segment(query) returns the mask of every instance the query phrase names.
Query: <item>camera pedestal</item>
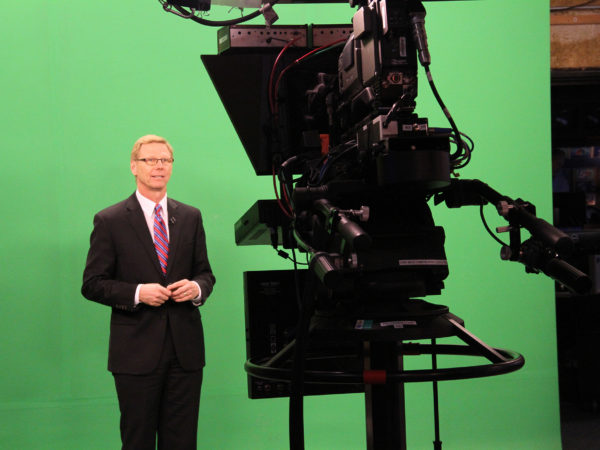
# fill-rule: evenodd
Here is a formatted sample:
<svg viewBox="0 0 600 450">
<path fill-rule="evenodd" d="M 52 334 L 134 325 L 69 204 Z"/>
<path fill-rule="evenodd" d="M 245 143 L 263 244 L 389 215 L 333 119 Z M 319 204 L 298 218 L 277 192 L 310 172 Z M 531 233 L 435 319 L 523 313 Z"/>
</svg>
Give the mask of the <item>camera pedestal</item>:
<svg viewBox="0 0 600 450">
<path fill-rule="evenodd" d="M 373 319 L 357 321 L 352 328 L 352 320 L 346 320 L 346 326 L 335 319 L 324 319 L 316 315 L 312 333 L 317 341 L 321 338 L 327 339 L 335 333 L 344 340 L 357 339 L 363 342 L 363 354 L 364 370 L 362 377 L 365 384 L 365 403 L 368 450 L 406 449 L 404 383 L 429 381 L 433 383 L 435 433 L 434 448 L 440 450 L 437 386 L 437 381 L 482 377 L 502 374 L 517 370 L 524 365 L 524 358 L 518 353 L 491 347 L 467 330 L 462 320 L 450 312 L 446 306 L 429 303 L 421 300 L 410 299 L 400 303 L 376 306 L 377 313 Z M 479 356 L 488 360 L 488 364 L 439 369 L 437 365 L 437 358 L 439 354 Z M 431 368 L 422 370 L 404 370 L 404 356 L 431 354 Z M 438 344 L 437 338 L 457 337 L 467 345 L 454 345 Z M 407 341 L 429 339 L 431 344 L 412 343 Z"/>
<path fill-rule="evenodd" d="M 524 358 L 519 353 L 489 346 L 466 329 L 462 320 L 450 312 L 446 306 L 429 303 L 422 300 L 409 299 L 385 305 L 377 304 L 372 315 L 365 311 L 367 319 L 357 319 L 341 315 L 316 313 L 312 318 L 309 336 L 311 343 L 329 342 L 355 343 L 363 349 L 355 355 L 346 356 L 347 363 L 337 354 L 306 354 L 306 368 L 302 374 L 302 385 L 364 385 L 366 406 L 367 450 L 405 450 L 406 446 L 404 383 L 433 381 L 435 434 L 434 449 L 440 449 L 437 395 L 437 381 L 475 378 L 504 374 L 517 370 L 523 366 Z M 274 357 L 247 361 L 245 367 L 250 375 L 260 378 L 285 382 L 293 384 L 293 368 L 288 357 L 293 349 L 292 344 Z M 438 368 L 437 355 L 455 355 L 484 357 L 488 363 L 460 367 Z M 404 370 L 404 358 L 411 355 L 431 355 L 431 368 L 415 370 Z M 459 337 L 466 345 L 437 343 L 437 338 Z M 430 340 L 428 344 L 409 342 L 414 340 Z M 339 370 L 340 364 L 345 370 Z"/>
</svg>

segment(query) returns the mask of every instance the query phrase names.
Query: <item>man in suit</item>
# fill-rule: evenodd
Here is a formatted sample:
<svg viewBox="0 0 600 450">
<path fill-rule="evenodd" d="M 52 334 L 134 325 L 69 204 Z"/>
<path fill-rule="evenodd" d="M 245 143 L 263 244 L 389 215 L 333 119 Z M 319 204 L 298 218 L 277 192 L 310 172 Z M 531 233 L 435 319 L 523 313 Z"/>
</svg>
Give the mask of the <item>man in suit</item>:
<svg viewBox="0 0 600 450">
<path fill-rule="evenodd" d="M 114 377 L 121 415 L 120 426 L 123 449 L 155 449 L 157 436 L 159 449 L 195 449 L 204 354 L 204 338 L 199 308 L 211 293 L 215 280 L 208 260 L 202 218 L 199 210 L 167 197 L 166 191 L 174 160 L 171 146 L 163 137 L 149 135 L 141 138 L 134 144 L 130 164 L 137 186 L 136 192 L 128 198 L 95 214 L 81 292 L 86 298 L 111 307 L 108 367 Z"/>
</svg>

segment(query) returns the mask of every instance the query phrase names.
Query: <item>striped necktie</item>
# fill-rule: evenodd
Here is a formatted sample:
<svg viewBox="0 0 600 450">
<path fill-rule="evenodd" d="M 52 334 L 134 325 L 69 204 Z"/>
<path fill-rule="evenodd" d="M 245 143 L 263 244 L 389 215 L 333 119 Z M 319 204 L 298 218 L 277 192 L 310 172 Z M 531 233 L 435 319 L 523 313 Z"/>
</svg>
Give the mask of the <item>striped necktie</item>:
<svg viewBox="0 0 600 450">
<path fill-rule="evenodd" d="M 158 203 L 154 210 L 154 241 L 155 247 L 163 275 L 166 276 L 169 247 L 167 230 L 161 214 L 162 207 Z"/>
</svg>

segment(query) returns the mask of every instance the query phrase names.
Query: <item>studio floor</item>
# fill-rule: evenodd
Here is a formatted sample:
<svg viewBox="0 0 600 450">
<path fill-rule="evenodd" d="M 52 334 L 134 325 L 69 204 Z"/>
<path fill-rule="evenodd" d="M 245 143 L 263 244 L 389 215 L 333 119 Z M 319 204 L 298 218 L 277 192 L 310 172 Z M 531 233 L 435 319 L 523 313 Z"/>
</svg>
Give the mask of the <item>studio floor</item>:
<svg viewBox="0 0 600 450">
<path fill-rule="evenodd" d="M 597 404 L 595 410 L 591 407 L 586 408 L 572 403 L 564 402 L 561 405 L 561 425 L 563 450 L 590 450 L 600 448 L 600 411 Z"/>
</svg>

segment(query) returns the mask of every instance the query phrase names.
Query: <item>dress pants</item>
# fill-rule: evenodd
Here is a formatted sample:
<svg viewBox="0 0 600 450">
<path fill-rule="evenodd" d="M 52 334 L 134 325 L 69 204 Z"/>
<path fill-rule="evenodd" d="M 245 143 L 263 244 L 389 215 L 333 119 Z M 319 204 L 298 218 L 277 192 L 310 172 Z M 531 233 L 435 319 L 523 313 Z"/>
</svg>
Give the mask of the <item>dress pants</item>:
<svg viewBox="0 0 600 450">
<path fill-rule="evenodd" d="M 156 437 L 158 437 L 158 450 L 196 450 L 198 417 L 202 379 L 202 370 L 190 372 L 182 370 L 177 359 L 171 336 L 168 328 L 159 365 L 152 373 L 141 375 L 134 375 L 113 373 L 115 382 L 121 415 L 120 428 L 123 450 L 156 450 Z"/>
</svg>

